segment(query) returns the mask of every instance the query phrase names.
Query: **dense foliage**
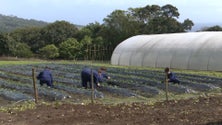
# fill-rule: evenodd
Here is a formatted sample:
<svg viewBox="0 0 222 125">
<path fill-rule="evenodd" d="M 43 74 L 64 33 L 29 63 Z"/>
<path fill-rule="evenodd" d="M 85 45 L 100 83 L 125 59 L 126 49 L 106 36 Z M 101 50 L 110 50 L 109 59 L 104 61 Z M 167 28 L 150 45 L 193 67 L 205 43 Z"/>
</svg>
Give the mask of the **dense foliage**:
<svg viewBox="0 0 222 125">
<path fill-rule="evenodd" d="M 202 31 L 222 31 L 222 27 L 221 27 L 217 25 L 216 26 L 208 27 L 202 29 Z"/>
<path fill-rule="evenodd" d="M 74 25 L 68 22 L 64 21 L 58 21 L 49 24 L 43 27 L 34 27 L 20 28 L 13 31 L 5 34 L 1 34 L 0 41 L 0 55 L 23 57 L 37 56 L 52 59 L 50 58 L 69 59 L 78 59 L 109 60 L 115 47 L 121 42 L 126 39 L 132 36 L 140 34 L 157 34 L 168 33 L 185 32 L 191 29 L 194 24 L 191 20 L 187 19 L 182 23 L 177 20 L 180 15 L 177 8 L 169 4 L 163 6 L 153 5 L 148 5 L 144 7 L 138 8 L 130 8 L 127 10 L 115 10 L 104 19 L 104 23 L 100 24 L 97 22 L 88 24 L 88 25 L 80 29 Z M 30 54 L 26 55 L 18 50 L 16 49 L 21 49 L 25 48 L 26 52 Z M 54 45 L 52 50 L 52 46 L 48 45 Z M 49 50 L 46 52 L 47 47 Z M 57 54 L 53 53 L 56 51 Z"/>
</svg>

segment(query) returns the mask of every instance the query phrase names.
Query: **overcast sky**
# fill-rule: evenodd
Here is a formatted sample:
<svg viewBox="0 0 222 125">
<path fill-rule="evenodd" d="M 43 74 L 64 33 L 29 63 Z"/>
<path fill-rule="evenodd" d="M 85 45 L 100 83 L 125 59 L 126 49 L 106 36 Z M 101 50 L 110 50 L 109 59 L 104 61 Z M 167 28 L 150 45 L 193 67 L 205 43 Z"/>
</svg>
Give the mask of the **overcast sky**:
<svg viewBox="0 0 222 125">
<path fill-rule="evenodd" d="M 87 25 L 87 24 L 96 22 L 103 23 L 103 19 L 105 18 L 115 10 L 119 9 L 122 10 L 126 10 L 129 8 L 143 7 L 147 5 L 157 5 L 162 6 L 168 4 L 170 4 L 178 8 L 180 14 L 179 19 L 180 22 L 183 22 L 183 20 L 188 18 L 195 23 L 222 23 L 222 0 L 0 0 L 0 14 L 7 15 L 11 15 L 27 19 L 33 19 L 40 20 L 48 22 L 53 22 L 57 20 L 64 20 L 74 24 L 83 25 Z"/>
</svg>

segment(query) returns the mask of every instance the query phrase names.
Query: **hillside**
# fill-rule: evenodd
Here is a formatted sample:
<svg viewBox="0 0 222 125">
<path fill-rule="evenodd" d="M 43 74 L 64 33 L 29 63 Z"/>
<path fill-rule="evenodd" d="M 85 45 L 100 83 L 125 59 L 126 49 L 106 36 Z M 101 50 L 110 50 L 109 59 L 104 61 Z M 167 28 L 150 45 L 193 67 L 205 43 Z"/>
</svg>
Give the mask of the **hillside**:
<svg viewBox="0 0 222 125">
<path fill-rule="evenodd" d="M 12 31 L 17 28 L 31 27 L 35 27 L 35 26 L 39 27 L 40 26 L 44 26 L 48 24 L 47 22 L 39 21 L 33 19 L 29 19 L 31 20 L 21 18 L 14 16 L 7 16 L 0 14 L 0 32 L 8 32 Z"/>
<path fill-rule="evenodd" d="M 216 26 L 217 25 L 222 27 L 222 23 L 195 23 L 195 25 L 193 26 L 191 31 L 194 32 L 199 31 L 205 28 L 210 28 L 208 27 Z"/>
<path fill-rule="evenodd" d="M 47 22 L 41 21 L 40 21 L 33 19 L 26 19 L 20 18 L 16 16 L 8 16 L 0 14 L 0 32 L 10 32 L 14 30 L 14 29 L 28 27 L 40 27 L 45 26 L 50 23 Z M 84 27 L 85 26 L 73 24 L 79 29 L 80 29 Z"/>
</svg>

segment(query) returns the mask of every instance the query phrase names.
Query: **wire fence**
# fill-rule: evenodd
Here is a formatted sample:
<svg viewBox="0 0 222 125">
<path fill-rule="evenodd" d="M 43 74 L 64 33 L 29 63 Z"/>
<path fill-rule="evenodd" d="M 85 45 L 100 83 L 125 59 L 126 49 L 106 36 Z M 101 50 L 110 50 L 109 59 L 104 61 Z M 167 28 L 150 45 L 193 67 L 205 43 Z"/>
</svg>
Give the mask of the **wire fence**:
<svg viewBox="0 0 222 125">
<path fill-rule="evenodd" d="M 112 53 L 114 49 L 114 47 L 109 46 L 94 45 L 90 46 L 87 46 L 85 58 L 84 56 L 84 60 L 98 60 L 103 61 L 110 60 L 110 59 L 112 55 Z"/>
</svg>

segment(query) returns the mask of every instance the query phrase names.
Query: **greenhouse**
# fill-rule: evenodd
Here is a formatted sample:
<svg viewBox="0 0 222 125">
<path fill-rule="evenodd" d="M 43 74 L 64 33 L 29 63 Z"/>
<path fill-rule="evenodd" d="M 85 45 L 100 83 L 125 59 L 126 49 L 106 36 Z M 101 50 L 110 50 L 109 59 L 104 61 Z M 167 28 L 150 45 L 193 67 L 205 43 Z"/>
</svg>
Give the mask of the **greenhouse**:
<svg viewBox="0 0 222 125">
<path fill-rule="evenodd" d="M 187 33 L 160 34 L 152 35 L 138 35 L 127 39 L 119 44 L 115 49 L 112 55 L 111 60 L 111 64 L 116 65 L 138 66 L 159 67 L 157 68 L 166 67 L 181 69 L 204 70 L 222 71 L 222 32 L 189 32 Z"/>
</svg>

